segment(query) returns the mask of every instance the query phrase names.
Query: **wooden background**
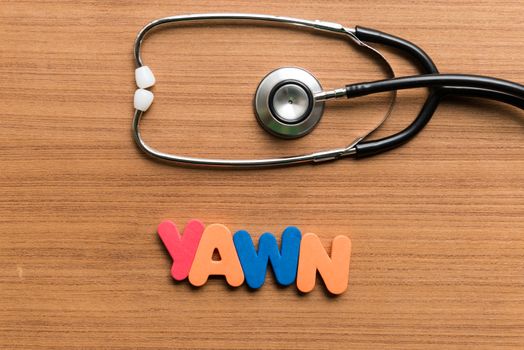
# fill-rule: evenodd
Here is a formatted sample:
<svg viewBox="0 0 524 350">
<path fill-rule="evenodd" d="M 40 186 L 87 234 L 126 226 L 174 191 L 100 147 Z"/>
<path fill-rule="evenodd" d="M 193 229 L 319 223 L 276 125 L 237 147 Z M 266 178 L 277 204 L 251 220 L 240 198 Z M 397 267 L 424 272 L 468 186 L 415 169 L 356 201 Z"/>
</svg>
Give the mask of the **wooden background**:
<svg viewBox="0 0 524 350">
<path fill-rule="evenodd" d="M 1 349 L 167 349 L 184 348 L 361 349 L 524 348 L 524 127 L 522 111 L 492 102 L 458 99 L 444 103 L 426 129 L 410 143 L 384 155 L 357 161 L 349 159 L 322 165 L 258 171 L 217 171 L 172 167 L 149 160 L 135 147 L 130 134 L 134 85 L 132 46 L 137 30 L 154 18 L 176 14 L 221 11 L 267 13 L 369 26 L 408 38 L 427 50 L 442 72 L 483 73 L 524 83 L 524 3 L 520 0 L 490 1 L 256 1 L 55 1 L 1 0 L 0 9 L 1 120 L 0 125 L 0 343 Z M 240 157 L 289 154 L 344 145 L 382 116 L 388 96 L 331 103 L 315 133 L 296 141 L 277 141 L 257 127 L 250 102 L 260 78 L 279 66 L 301 66 L 313 72 L 326 88 L 383 76 L 379 65 L 345 42 L 312 32 L 270 27 L 224 24 L 213 26 L 185 26 L 157 31 L 145 42 L 143 57 L 157 75 L 156 101 L 143 122 L 144 138 L 156 147 L 185 154 Z M 169 275 L 170 261 L 155 232 L 157 223 L 169 217 L 183 227 L 190 218 L 227 225 L 232 231 L 245 228 L 257 237 L 266 230 L 278 234 L 290 224 L 321 236 L 326 247 L 338 233 L 351 236 L 353 247 L 349 289 L 339 298 L 328 297 L 321 284 L 310 294 L 300 296 L 295 287 L 278 288 L 270 275 L 263 289 L 253 293 L 245 285 L 231 291 L 220 278 L 197 290 L 185 283 L 174 283 Z M 422 90 L 401 93 L 393 116 L 375 137 L 398 131 L 411 121 L 426 93 Z M 386 49 L 399 76 L 416 72 L 405 59 Z"/>
</svg>

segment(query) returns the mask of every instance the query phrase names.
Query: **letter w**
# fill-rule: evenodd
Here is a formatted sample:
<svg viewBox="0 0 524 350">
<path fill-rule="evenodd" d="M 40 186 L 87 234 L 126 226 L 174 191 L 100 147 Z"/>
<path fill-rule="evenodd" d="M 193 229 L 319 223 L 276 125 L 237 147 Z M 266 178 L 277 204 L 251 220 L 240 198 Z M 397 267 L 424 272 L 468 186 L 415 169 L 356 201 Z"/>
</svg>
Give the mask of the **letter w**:
<svg viewBox="0 0 524 350">
<path fill-rule="evenodd" d="M 247 284 L 252 288 L 256 289 L 261 287 L 264 283 L 269 259 L 276 279 L 279 284 L 286 286 L 292 284 L 296 278 L 301 238 L 301 233 L 298 228 L 290 226 L 285 229 L 282 235 L 281 253 L 279 250 L 277 242 L 274 236 L 270 233 L 264 233 L 259 240 L 258 254 L 248 232 L 243 230 L 236 232 L 233 238 L 237 253 L 242 266 Z"/>
</svg>

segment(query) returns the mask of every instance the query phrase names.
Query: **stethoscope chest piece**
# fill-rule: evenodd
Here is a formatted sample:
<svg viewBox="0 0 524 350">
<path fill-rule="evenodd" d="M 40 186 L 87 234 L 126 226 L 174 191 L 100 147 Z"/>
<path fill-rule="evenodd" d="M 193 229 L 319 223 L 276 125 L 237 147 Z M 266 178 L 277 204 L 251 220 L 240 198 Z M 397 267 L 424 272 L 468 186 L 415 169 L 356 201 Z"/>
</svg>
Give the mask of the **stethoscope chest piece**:
<svg viewBox="0 0 524 350">
<path fill-rule="evenodd" d="M 315 95 L 322 92 L 322 87 L 316 78 L 304 69 L 293 67 L 284 67 L 271 72 L 263 78 L 258 87 L 255 95 L 254 104 L 257 119 L 260 125 L 268 132 L 279 137 L 289 139 L 301 137 L 312 131 L 321 119 L 324 108 L 324 101 L 315 101 Z"/>
</svg>

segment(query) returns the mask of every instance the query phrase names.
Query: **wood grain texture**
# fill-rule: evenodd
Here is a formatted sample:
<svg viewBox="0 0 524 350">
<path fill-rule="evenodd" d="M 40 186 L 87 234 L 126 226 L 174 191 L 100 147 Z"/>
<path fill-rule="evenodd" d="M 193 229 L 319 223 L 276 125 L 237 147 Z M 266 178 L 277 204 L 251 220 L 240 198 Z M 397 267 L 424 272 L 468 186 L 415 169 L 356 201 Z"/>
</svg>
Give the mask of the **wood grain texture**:
<svg viewBox="0 0 524 350">
<path fill-rule="evenodd" d="M 404 147 L 370 159 L 338 161 L 330 164 L 260 171 L 216 171 L 170 167 L 147 159 L 134 145 L 130 132 L 134 88 L 132 42 L 140 27 L 154 18 L 175 14 L 220 11 L 267 13 L 369 26 L 407 38 L 427 49 L 441 71 L 491 75 L 524 83 L 524 4 L 521 0 L 401 1 L 256 1 L 52 1 L 4 0 L 0 1 L 0 56 L 2 119 L 0 131 L 0 349 L 163 349 L 186 348 L 219 349 L 246 348 L 295 349 L 524 349 L 524 125 L 522 112 L 496 103 L 458 99 L 442 104 L 433 120 L 419 136 Z M 143 122 L 144 137 L 156 147 L 185 154 L 240 157 L 284 154 L 342 145 L 385 111 L 386 96 L 329 106 L 321 124 L 310 136 L 292 142 L 276 141 L 257 127 L 250 102 L 258 81 L 271 70 L 284 65 L 298 65 L 313 72 L 325 87 L 382 77 L 381 67 L 342 41 L 309 32 L 225 24 L 214 26 L 187 26 L 157 31 L 144 44 L 144 60 L 157 73 L 156 101 Z M 267 230 L 278 235 L 290 223 L 320 236 L 326 247 L 335 235 L 348 234 L 354 243 L 348 292 L 337 298 L 328 298 L 321 287 L 302 297 L 294 287 L 279 289 L 270 276 L 262 290 L 253 293 L 245 286 L 232 290 L 219 278 L 197 290 L 184 283 L 174 283 L 169 275 L 170 261 L 155 233 L 157 223 L 169 217 L 182 227 L 190 218 L 227 225 L 231 230 L 246 229 L 257 237 Z M 424 98 L 424 91 L 401 92 L 394 115 L 374 137 L 398 131 L 410 122 Z M 402 57 L 386 50 L 399 76 L 415 72 L 412 66 Z"/>
</svg>

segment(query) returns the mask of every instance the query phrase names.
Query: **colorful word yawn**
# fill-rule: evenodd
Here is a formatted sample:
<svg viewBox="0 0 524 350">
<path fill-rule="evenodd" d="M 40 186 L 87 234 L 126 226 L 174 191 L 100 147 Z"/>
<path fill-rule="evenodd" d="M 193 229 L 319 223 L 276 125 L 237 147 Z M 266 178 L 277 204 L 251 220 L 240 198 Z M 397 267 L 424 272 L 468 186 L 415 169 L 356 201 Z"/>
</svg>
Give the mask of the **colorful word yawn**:
<svg viewBox="0 0 524 350">
<path fill-rule="evenodd" d="M 337 236 L 332 240 L 331 257 L 325 250 L 318 236 L 312 233 L 302 234 L 298 228 L 291 226 L 286 228 L 282 234 L 280 251 L 275 236 L 270 233 L 265 233 L 259 238 L 258 252 L 248 231 L 241 230 L 232 235 L 230 230 L 222 224 L 213 224 L 206 227 L 200 220 L 190 220 L 181 236 L 173 221 L 165 220 L 158 227 L 158 233 L 173 261 L 171 275 L 177 282 L 187 278 L 193 286 L 203 286 L 211 275 L 223 275 L 228 284 L 235 287 L 240 286 L 245 281 L 250 288 L 258 289 L 264 284 L 268 263 L 270 263 L 277 283 L 285 287 L 296 282 L 298 290 L 305 293 L 314 290 L 318 270 L 328 291 L 333 294 L 340 294 L 347 290 L 351 249 L 351 240 L 345 236 Z M 220 260 L 212 258 L 217 251 Z"/>
</svg>

